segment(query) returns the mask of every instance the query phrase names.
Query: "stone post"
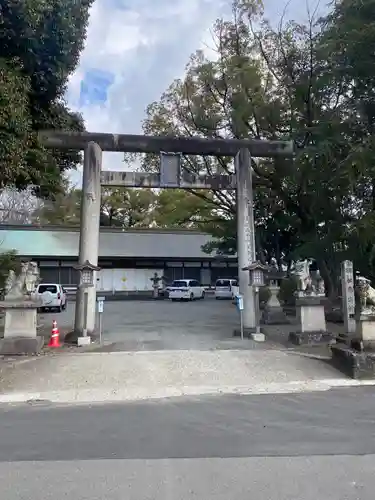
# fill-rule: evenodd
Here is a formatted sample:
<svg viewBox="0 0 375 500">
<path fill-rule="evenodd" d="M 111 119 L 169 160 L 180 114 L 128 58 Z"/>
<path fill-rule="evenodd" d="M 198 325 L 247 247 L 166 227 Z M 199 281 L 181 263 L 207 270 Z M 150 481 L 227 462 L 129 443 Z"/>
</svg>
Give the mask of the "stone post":
<svg viewBox="0 0 375 500">
<path fill-rule="evenodd" d="M 100 215 L 101 189 L 100 176 L 102 161 L 102 151 L 98 144 L 94 142 L 89 142 L 84 153 L 84 161 L 82 191 L 81 219 L 80 224 L 79 259 L 79 264 L 82 265 L 87 261 L 94 266 L 98 266 Z M 76 299 L 76 306 L 74 332 L 79 337 L 85 334 L 90 336 L 95 332 L 96 302 L 96 284 L 97 272 L 94 270 L 94 286 L 85 290 L 83 287 L 78 287 Z M 85 293 L 87 293 L 87 304 L 85 304 Z"/>
<path fill-rule="evenodd" d="M 342 298 L 342 308 L 344 324 L 345 334 L 351 336 L 356 333 L 355 310 L 355 300 L 354 283 L 353 262 L 348 260 L 342 262 L 341 267 L 341 276 Z"/>
<path fill-rule="evenodd" d="M 249 272 L 242 270 L 251 264 L 256 261 L 254 220 L 251 156 L 248 149 L 241 149 L 235 159 L 235 164 L 237 183 L 237 239 L 238 273 L 240 294 L 243 295 L 243 324 L 245 334 L 250 335 L 256 332 L 256 317 L 255 296 L 253 287 L 249 285 Z"/>
</svg>

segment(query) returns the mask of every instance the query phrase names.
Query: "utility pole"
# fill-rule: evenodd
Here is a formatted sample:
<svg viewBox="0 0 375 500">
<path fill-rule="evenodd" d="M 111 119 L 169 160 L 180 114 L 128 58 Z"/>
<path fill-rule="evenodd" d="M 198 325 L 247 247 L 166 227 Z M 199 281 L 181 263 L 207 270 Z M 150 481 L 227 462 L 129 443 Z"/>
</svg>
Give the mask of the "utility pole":
<svg viewBox="0 0 375 500">
<path fill-rule="evenodd" d="M 94 266 L 98 266 L 100 215 L 101 191 L 100 177 L 102 162 L 102 151 L 99 145 L 94 142 L 89 142 L 84 151 L 84 160 L 82 190 L 81 215 L 79 250 L 79 266 L 87 262 Z M 94 286 L 86 289 L 81 286 L 77 289 L 74 333 L 79 336 L 91 336 L 95 330 L 96 302 L 96 284 L 97 272 L 94 271 L 93 281 Z"/>
</svg>

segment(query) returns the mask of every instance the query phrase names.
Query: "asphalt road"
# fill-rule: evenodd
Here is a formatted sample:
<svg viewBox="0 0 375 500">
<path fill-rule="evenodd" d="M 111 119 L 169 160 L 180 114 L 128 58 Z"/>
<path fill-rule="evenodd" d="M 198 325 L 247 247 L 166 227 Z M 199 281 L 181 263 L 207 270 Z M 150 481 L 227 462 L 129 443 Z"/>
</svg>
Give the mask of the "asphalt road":
<svg viewBox="0 0 375 500">
<path fill-rule="evenodd" d="M 214 499 L 325 500 L 373 500 L 375 487 L 375 390 L 370 387 L 291 395 L 203 397 L 109 405 L 61 406 L 43 404 L 4 406 L 0 408 L 0 471 L 1 497 L 7 500 L 114 499 Z"/>
</svg>

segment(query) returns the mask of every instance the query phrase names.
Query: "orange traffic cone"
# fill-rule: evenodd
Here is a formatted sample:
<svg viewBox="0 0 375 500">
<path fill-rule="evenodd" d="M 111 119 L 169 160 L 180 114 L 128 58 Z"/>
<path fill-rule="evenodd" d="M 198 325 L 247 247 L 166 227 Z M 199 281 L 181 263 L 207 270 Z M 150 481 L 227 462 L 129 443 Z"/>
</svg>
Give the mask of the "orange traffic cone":
<svg viewBox="0 0 375 500">
<path fill-rule="evenodd" d="M 56 320 L 53 320 L 51 335 L 50 341 L 49 342 L 48 347 L 56 348 L 57 347 L 61 347 L 59 336 L 59 331 L 58 329 Z"/>
</svg>

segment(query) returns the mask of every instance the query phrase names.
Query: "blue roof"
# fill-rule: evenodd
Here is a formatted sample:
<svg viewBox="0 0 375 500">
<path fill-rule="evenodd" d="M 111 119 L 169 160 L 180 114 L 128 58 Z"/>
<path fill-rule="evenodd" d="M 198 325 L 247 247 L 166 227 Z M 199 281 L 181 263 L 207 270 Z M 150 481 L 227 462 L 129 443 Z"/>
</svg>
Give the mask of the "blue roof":
<svg viewBox="0 0 375 500">
<path fill-rule="evenodd" d="M 201 247 L 211 239 L 209 235 L 200 232 L 186 231 L 168 231 L 136 230 L 128 231 L 101 229 L 99 241 L 99 257 L 157 258 L 200 259 L 209 257 L 209 255 L 203 252 Z M 30 226 L 0 226 L 0 251 L 16 250 L 20 256 L 25 257 L 73 258 L 78 257 L 79 245 L 79 229 L 41 228 Z"/>
</svg>

